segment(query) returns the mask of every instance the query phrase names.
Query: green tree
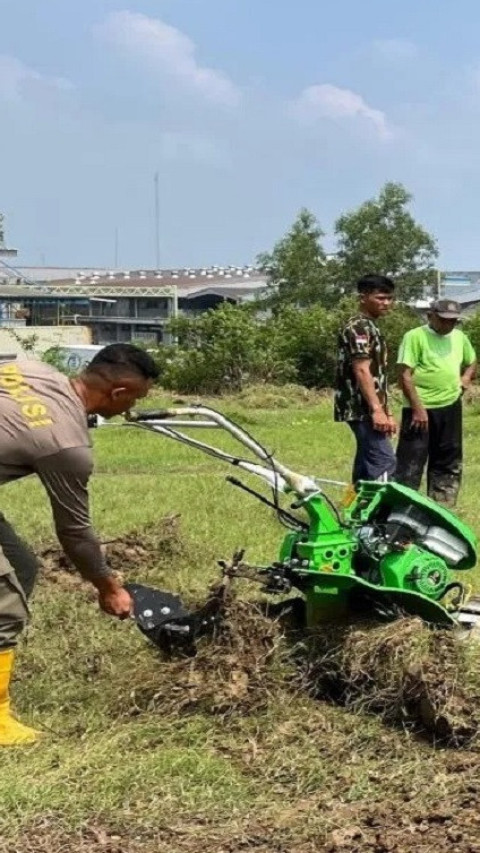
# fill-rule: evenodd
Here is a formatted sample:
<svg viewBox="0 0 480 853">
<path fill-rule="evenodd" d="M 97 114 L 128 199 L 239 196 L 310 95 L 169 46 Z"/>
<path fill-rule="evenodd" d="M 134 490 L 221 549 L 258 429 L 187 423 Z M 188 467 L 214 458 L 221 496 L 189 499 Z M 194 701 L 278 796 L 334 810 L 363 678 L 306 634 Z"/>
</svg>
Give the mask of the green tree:
<svg viewBox="0 0 480 853">
<path fill-rule="evenodd" d="M 291 229 L 274 247 L 272 252 L 259 255 L 257 262 L 260 268 L 268 277 L 268 291 L 267 302 L 274 312 L 289 305 L 297 307 L 307 307 L 317 304 L 321 304 L 327 307 L 334 304 L 337 298 L 336 285 L 337 262 L 327 260 L 321 241 L 323 232 L 313 214 L 304 208 L 298 216 Z"/>
<path fill-rule="evenodd" d="M 421 295 L 426 286 L 432 286 L 435 281 L 435 263 L 438 253 L 435 239 L 421 226 L 416 222 L 407 208 L 413 198 L 402 185 L 397 183 L 387 183 L 376 198 L 367 201 L 354 211 L 343 215 L 336 221 L 335 230 L 339 247 L 338 260 L 342 268 L 343 281 L 351 286 L 364 274 L 374 272 L 392 276 L 395 280 L 400 298 L 409 301 Z"/>
</svg>

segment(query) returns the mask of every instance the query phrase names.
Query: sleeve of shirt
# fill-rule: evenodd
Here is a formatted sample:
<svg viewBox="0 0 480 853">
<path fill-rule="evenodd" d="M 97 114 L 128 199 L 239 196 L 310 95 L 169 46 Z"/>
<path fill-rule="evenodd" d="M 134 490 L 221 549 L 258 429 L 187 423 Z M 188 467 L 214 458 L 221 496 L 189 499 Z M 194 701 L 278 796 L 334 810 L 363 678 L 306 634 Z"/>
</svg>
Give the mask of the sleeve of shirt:
<svg viewBox="0 0 480 853">
<path fill-rule="evenodd" d="M 96 577 L 104 577 L 110 574 L 98 539 L 94 532 L 90 518 L 88 488 L 88 481 L 92 471 L 93 463 L 91 450 L 85 446 L 63 450 L 50 456 L 39 459 L 36 463 L 35 469 L 48 494 L 52 508 L 55 527 L 58 538 L 65 552 L 82 576 L 90 580 Z"/>
<path fill-rule="evenodd" d="M 347 350 L 352 359 L 371 359 L 371 354 L 370 348 L 371 342 L 370 330 L 367 322 L 360 317 L 347 325 L 344 332 L 344 338 Z"/>
<path fill-rule="evenodd" d="M 407 332 L 404 336 L 400 344 L 397 360 L 397 364 L 405 365 L 413 370 L 418 363 L 418 348 L 415 340 L 411 334 Z"/>
<path fill-rule="evenodd" d="M 463 334 L 463 366 L 469 366 L 476 361 L 476 354 L 473 346 L 467 335 Z"/>
</svg>

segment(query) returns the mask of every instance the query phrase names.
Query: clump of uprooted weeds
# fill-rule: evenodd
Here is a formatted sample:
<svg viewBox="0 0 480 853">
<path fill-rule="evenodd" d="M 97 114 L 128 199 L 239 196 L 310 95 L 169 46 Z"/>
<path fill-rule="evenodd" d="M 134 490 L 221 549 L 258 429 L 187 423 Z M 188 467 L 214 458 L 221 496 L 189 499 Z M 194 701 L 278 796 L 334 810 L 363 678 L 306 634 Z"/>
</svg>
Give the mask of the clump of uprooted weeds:
<svg viewBox="0 0 480 853">
<path fill-rule="evenodd" d="M 175 713 L 202 711 L 213 714 L 225 715 L 253 713 L 267 707 L 272 694 L 281 686 L 285 674 L 281 652 L 283 634 L 280 620 L 266 615 L 264 607 L 251 601 L 240 600 L 230 583 L 223 582 L 210 588 L 209 599 L 216 599 L 218 604 L 218 621 L 212 635 L 198 639 L 195 654 L 188 658 L 180 656 L 167 658 L 158 670 L 150 666 L 148 674 L 143 672 L 142 686 L 134 690 L 133 697 L 135 709 Z"/>
<path fill-rule="evenodd" d="M 418 618 L 405 617 L 386 624 L 364 621 L 348 625 L 328 626 L 306 635 L 295 624 L 292 632 L 288 606 L 276 610 L 274 617 L 263 605 L 238 597 L 233 586 L 223 583 L 211 588 L 210 595 L 219 599 L 218 623 L 212 636 L 198 641 L 195 657 L 166 659 L 159 668 L 151 666 L 150 655 L 145 671 L 138 673 L 137 687 L 132 694 L 134 711 L 146 710 L 173 713 L 196 711 L 225 715 L 254 713 L 266 707 L 272 697 L 286 696 L 287 692 L 308 692 L 317 698 L 337 703 L 356 713 L 377 714 L 389 723 L 425 731 L 436 740 L 455 746 L 477 743 L 480 732 L 480 642 L 462 638 L 452 631 L 432 629 Z"/>
<path fill-rule="evenodd" d="M 414 726 L 424 729 L 437 739 L 458 746 L 472 741 L 480 732 L 480 680 L 477 674 L 480 661 L 480 643 L 465 639 L 451 631 L 430 628 L 418 618 L 408 617 L 386 624 L 367 622 L 317 631 L 303 647 L 304 656 L 301 665 L 301 682 L 314 696 L 335 701 L 355 712 L 377 713 L 388 723 Z"/>
</svg>

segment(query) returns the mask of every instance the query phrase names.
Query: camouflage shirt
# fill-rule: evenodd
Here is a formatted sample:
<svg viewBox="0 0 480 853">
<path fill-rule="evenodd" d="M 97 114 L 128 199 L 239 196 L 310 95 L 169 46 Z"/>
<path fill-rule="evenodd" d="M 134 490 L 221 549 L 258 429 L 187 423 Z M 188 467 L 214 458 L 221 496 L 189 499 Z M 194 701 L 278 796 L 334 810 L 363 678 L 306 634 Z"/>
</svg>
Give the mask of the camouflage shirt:
<svg viewBox="0 0 480 853">
<path fill-rule="evenodd" d="M 379 329 L 373 320 L 361 315 L 356 315 L 339 331 L 335 388 L 334 415 L 335 421 L 365 420 L 370 417 L 369 407 L 361 392 L 353 371 L 353 362 L 357 359 L 369 359 L 371 372 L 380 402 L 387 408 L 387 350 L 386 343 Z"/>
</svg>

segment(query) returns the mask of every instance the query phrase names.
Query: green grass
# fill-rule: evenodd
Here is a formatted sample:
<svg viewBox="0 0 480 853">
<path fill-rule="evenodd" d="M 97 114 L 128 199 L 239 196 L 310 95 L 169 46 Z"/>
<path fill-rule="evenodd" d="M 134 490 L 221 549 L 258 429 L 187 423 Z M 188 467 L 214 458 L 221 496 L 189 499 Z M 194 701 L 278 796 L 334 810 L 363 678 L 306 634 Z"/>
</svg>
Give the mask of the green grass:
<svg viewBox="0 0 480 853">
<path fill-rule="evenodd" d="M 69 833 L 87 824 L 106 826 L 133 838 L 165 826 L 198 827 L 198 850 L 205 849 L 205 838 L 214 827 L 227 838 L 261 824 L 273 844 L 296 839 L 321 839 L 341 822 L 341 809 L 362 809 L 388 795 L 401 801 L 412 793 L 420 804 L 458 791 L 464 776 L 450 767 L 446 754 L 401 731 L 388 729 L 374 718 L 359 717 L 303 697 L 281 693 L 263 714 L 223 719 L 200 713 L 172 716 L 135 708 L 135 692 L 142 689 L 142 673 L 152 672 L 159 681 L 167 677 L 167 670 L 133 625 L 116 623 L 99 613 L 89 594 L 42 582 L 35 596 L 33 621 L 20 648 L 14 694 L 20 717 L 45 731 L 42 741 L 30 749 L 2 751 L 0 781 L 0 838 L 14 839 L 40 821 L 52 821 Z M 226 467 L 189 449 L 145 432 L 111 427 L 93 432 L 97 470 L 91 489 L 93 518 L 103 539 L 140 528 L 166 515 L 180 514 L 185 547 L 173 564 L 159 554 L 158 565 L 144 568 L 149 581 L 197 597 L 217 574 L 215 561 L 243 545 L 251 562 L 269 560 L 276 555 L 282 532 L 269 510 L 225 482 Z M 231 399 L 215 405 L 234 414 L 289 467 L 328 478 L 348 480 L 354 443 L 347 426 L 332 424 L 330 402 L 269 395 L 267 403 L 277 408 L 262 409 L 262 396 L 252 393 L 243 400 Z M 40 485 L 32 479 L 2 488 L 2 508 L 20 533 L 37 545 L 53 539 L 48 503 Z M 465 479 L 458 508 L 462 518 L 479 533 L 479 408 L 474 404 L 466 409 Z M 211 442 L 233 445 L 213 432 Z M 480 579 L 477 570 L 470 574 L 478 589 Z"/>
</svg>

